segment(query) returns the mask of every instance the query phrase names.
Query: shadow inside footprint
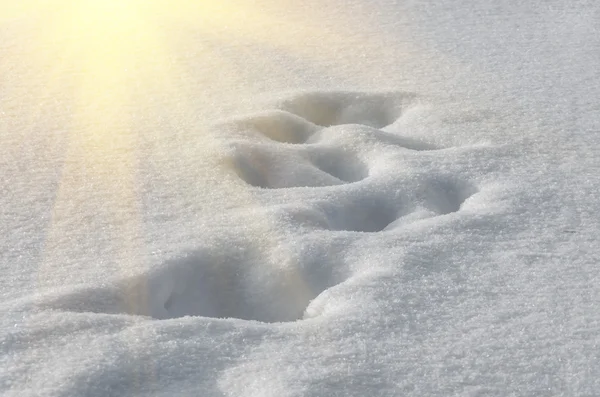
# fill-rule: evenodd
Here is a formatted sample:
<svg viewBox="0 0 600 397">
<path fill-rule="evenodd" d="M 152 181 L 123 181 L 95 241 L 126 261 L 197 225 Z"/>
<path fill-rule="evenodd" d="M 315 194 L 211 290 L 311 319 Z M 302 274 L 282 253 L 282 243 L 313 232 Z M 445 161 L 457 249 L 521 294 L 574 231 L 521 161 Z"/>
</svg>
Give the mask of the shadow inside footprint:
<svg viewBox="0 0 600 397">
<path fill-rule="evenodd" d="M 407 108 L 416 102 L 416 95 L 412 93 L 397 92 L 393 93 L 330 92 L 312 92 L 298 95 L 281 103 L 280 107 L 307 120 L 312 123 L 326 127 L 343 124 L 361 124 L 376 128 L 382 128 L 395 122 Z"/>
<path fill-rule="evenodd" d="M 318 130 L 317 126 L 302 118 L 291 113 L 279 110 L 273 110 L 241 120 L 235 122 L 236 126 L 241 129 L 253 131 L 271 140 L 282 143 L 297 144 L 305 143 L 312 134 Z"/>
<path fill-rule="evenodd" d="M 351 183 L 361 181 L 369 175 L 369 167 L 359 159 L 352 153 L 343 150 L 342 148 L 333 148 L 325 148 L 318 150 L 307 152 L 307 155 L 314 166 L 326 173 L 346 183 Z"/>
<path fill-rule="evenodd" d="M 271 189 L 299 187 L 319 187 L 339 185 L 360 180 L 368 175 L 368 170 L 365 165 L 351 155 L 336 149 L 327 149 L 311 150 L 304 153 L 275 150 L 254 145 L 238 145 L 230 161 L 231 166 L 240 179 L 255 187 Z"/>
<path fill-rule="evenodd" d="M 418 179 L 414 181 L 406 180 L 404 188 L 378 192 L 366 191 L 332 201 L 325 202 L 319 205 L 319 212 L 323 214 L 329 229 L 339 231 L 349 231 L 370 233 L 390 230 L 425 219 L 437 217 L 459 211 L 466 200 L 477 192 L 477 188 L 470 183 L 446 176 L 430 176 L 422 180 Z"/>
<path fill-rule="evenodd" d="M 425 207 L 440 215 L 448 214 L 459 211 L 463 203 L 467 199 L 479 190 L 468 183 L 450 178 L 439 177 L 425 180 L 420 186 L 418 191 Z"/>
<path fill-rule="evenodd" d="M 396 205 L 392 205 L 385 197 L 381 197 L 369 195 L 369 196 L 350 197 L 334 204 L 330 203 L 323 204 L 321 208 L 326 217 L 330 230 L 363 232 L 368 233 L 378 232 L 384 230 L 387 226 L 398 218 L 398 209 Z"/>
</svg>

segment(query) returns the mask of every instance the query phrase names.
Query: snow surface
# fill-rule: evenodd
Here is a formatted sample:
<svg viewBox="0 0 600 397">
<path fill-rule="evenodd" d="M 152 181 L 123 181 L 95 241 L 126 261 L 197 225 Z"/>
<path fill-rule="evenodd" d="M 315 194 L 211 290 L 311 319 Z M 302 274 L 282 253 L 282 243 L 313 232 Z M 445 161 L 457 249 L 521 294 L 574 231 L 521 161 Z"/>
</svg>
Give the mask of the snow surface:
<svg viewBox="0 0 600 397">
<path fill-rule="evenodd" d="M 529 2 L 350 0 L 178 2 L 48 2 L 29 0 L 0 7 L 0 390 L 5 396 L 600 396 L 600 216 L 600 5 L 593 1 L 538 0 Z"/>
</svg>

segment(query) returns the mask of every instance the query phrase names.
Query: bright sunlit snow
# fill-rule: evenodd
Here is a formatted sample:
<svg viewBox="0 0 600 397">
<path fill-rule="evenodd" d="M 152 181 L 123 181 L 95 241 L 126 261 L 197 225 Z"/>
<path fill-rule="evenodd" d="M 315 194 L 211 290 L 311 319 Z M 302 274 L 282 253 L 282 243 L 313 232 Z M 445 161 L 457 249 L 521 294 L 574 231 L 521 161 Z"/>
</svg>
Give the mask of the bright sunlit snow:
<svg viewBox="0 0 600 397">
<path fill-rule="evenodd" d="M 529 2 L 346 0 L 174 0 L 2 0 L 0 11 L 0 395 L 15 396 L 600 396 L 600 4 L 592 1 L 537 0 Z"/>
</svg>

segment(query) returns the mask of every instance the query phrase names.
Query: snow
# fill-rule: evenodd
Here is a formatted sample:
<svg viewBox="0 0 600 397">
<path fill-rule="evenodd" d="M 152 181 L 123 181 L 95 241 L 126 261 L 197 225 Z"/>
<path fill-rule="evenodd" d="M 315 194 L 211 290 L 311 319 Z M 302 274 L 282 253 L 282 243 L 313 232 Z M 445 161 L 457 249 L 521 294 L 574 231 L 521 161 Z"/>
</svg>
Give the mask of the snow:
<svg viewBox="0 0 600 397">
<path fill-rule="evenodd" d="M 7 396 L 327 396 L 509 396 L 600 395 L 599 241 L 600 99 L 600 6 L 590 0 L 517 2 L 346 0 L 292 2 L 276 0 L 203 2 L 56 0 L 0 5 L 0 392 Z"/>
</svg>

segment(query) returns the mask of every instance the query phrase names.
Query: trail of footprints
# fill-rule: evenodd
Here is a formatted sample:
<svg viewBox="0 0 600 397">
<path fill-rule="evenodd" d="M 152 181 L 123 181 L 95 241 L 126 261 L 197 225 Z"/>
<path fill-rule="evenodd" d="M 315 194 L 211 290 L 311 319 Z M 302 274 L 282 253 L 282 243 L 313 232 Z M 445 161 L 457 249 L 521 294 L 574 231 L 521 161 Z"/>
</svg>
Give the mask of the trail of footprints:
<svg viewBox="0 0 600 397">
<path fill-rule="evenodd" d="M 407 109 L 414 105 L 416 99 L 413 94 L 397 93 L 385 94 L 333 93 L 314 93 L 300 96 L 283 103 L 282 109 L 233 122 L 232 135 L 238 138 L 230 142 L 232 149 L 231 159 L 232 169 L 242 181 L 253 187 L 268 189 L 326 187 L 345 185 L 370 179 L 367 189 L 358 189 L 345 197 L 343 193 L 337 192 L 340 202 L 318 204 L 329 228 L 337 231 L 377 232 L 388 229 L 405 221 L 442 215 L 457 211 L 463 202 L 477 190 L 467 182 L 430 172 L 417 180 L 409 178 L 403 180 L 400 173 L 381 168 L 382 160 L 389 153 L 397 153 L 399 149 L 410 151 L 434 151 L 443 149 L 427 143 L 386 131 L 396 123 Z"/>
<path fill-rule="evenodd" d="M 251 189 L 276 193 L 281 189 L 302 189 L 293 194 L 310 193 L 305 196 L 312 206 L 289 210 L 289 218 L 298 221 L 298 227 L 309 225 L 317 232 L 386 233 L 414 222 L 459 211 L 463 202 L 478 190 L 470 182 L 424 169 L 416 178 L 414 172 L 406 174 L 390 168 L 386 156 L 444 149 L 393 132 L 394 126 L 417 100 L 414 94 L 318 93 L 299 95 L 283 102 L 279 109 L 230 122 L 225 125 L 229 154 L 226 162 L 241 184 L 245 184 Z M 243 250 L 233 251 L 226 245 L 192 253 L 164 264 L 157 272 L 124 281 L 110 288 L 83 290 L 67 299 L 57 299 L 51 306 L 65 310 L 144 315 L 160 319 L 175 318 L 190 315 L 275 322 L 292 321 L 303 318 L 311 301 L 325 290 L 343 281 L 348 276 L 336 273 L 336 249 L 331 242 L 316 237 L 294 252 L 295 262 L 287 268 L 278 265 L 282 258 L 254 251 L 248 242 Z M 302 249 L 310 250 L 311 255 L 302 255 Z M 262 285 L 261 291 L 256 291 L 256 285 Z"/>
</svg>

